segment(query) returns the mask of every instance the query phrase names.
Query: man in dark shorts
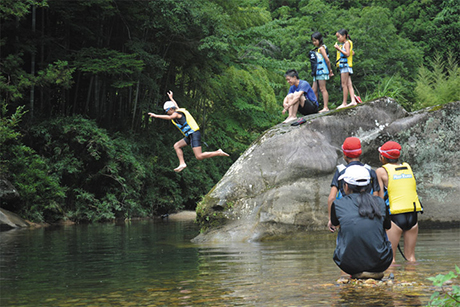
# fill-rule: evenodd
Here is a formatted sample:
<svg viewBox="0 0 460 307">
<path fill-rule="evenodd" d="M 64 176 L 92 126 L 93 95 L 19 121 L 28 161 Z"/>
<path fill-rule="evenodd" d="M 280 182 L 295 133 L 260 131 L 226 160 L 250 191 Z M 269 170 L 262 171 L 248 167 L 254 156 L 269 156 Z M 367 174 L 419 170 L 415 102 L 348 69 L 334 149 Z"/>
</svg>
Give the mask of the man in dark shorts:
<svg viewBox="0 0 460 307">
<path fill-rule="evenodd" d="M 288 110 L 288 116 L 283 123 L 287 123 L 293 121 L 297 119 L 297 110 L 303 115 L 313 114 L 318 112 L 318 104 L 317 99 L 311 87 L 307 81 L 299 79 L 297 71 L 293 69 L 286 71 L 285 77 L 287 82 L 291 85 L 288 94 L 285 98 L 283 102 L 283 114 Z"/>
<path fill-rule="evenodd" d="M 417 213 L 423 211 L 423 209 L 417 195 L 415 178 L 410 166 L 406 163 L 399 163 L 401 147 L 397 142 L 389 141 L 382 145 L 379 149 L 379 156 L 382 166 L 376 170 L 377 177 L 379 182 L 380 188 L 379 196 L 384 199 L 388 206 L 391 220 L 391 227 L 387 232 L 388 238 L 392 244 L 393 252 L 393 264 L 395 260 L 396 249 L 399 243 L 402 234 L 404 237 L 404 254 L 406 259 L 412 262 L 416 261 L 415 256 L 415 249 L 418 233 L 418 226 Z"/>
<path fill-rule="evenodd" d="M 160 115 L 153 113 L 148 113 L 151 117 L 169 120 L 182 132 L 185 137 L 173 145 L 180 163 L 178 167 L 173 170 L 176 172 L 180 172 L 187 167 L 184 158 L 182 147 L 189 145 L 191 146 L 196 158 L 201 160 L 217 156 L 230 156 L 221 149 L 211 152 L 202 152 L 201 141 L 201 134 L 199 130 L 200 129 L 193 117 L 187 110 L 178 106 L 177 102 L 173 98 L 173 94 L 170 90 L 168 94 L 170 101 L 165 102 L 164 109 L 167 115 Z"/>
</svg>

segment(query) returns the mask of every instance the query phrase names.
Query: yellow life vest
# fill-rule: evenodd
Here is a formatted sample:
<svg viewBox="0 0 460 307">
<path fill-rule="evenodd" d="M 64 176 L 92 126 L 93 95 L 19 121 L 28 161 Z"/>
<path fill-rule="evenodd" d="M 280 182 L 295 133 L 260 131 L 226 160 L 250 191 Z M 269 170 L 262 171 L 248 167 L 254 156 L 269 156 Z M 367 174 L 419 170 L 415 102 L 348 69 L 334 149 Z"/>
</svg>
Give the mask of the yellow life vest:
<svg viewBox="0 0 460 307">
<path fill-rule="evenodd" d="M 347 63 L 349 67 L 352 67 L 353 65 L 353 42 L 350 40 L 347 41 L 350 43 L 350 53 L 348 57 L 346 57 L 338 50 L 337 49 L 337 54 L 336 67 L 340 67 L 341 57 L 346 58 Z M 344 45 L 345 44 L 338 44 L 339 48 L 342 49 Z"/>
<path fill-rule="evenodd" d="M 418 212 L 423 210 L 416 191 L 416 182 L 411 167 L 406 162 L 401 165 L 387 164 L 383 165 L 388 174 L 388 185 L 387 189 L 390 214 L 397 214 L 411 212 Z"/>
<path fill-rule="evenodd" d="M 180 118 L 177 123 L 173 118 L 171 121 L 184 135 L 185 136 L 187 136 L 199 130 L 200 129 L 198 125 L 191 114 L 184 108 L 179 108 L 175 111 L 181 113 L 185 115 L 185 122 L 184 120 L 182 124 L 179 122 Z"/>
</svg>

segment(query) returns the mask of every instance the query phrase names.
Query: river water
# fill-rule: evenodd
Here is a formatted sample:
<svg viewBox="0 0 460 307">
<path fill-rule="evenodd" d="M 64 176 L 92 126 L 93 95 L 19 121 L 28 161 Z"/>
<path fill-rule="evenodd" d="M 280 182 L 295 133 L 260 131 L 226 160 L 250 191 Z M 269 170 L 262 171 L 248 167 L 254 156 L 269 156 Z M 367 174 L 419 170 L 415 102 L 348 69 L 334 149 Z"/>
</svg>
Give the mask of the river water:
<svg viewBox="0 0 460 307">
<path fill-rule="evenodd" d="M 393 284 L 343 284 L 336 282 L 344 276 L 332 260 L 336 235 L 325 232 L 315 232 L 302 239 L 255 243 L 192 244 L 189 240 L 198 234 L 198 227 L 192 222 L 181 222 L 150 220 L 123 223 L 63 226 L 28 230 L 14 230 L 0 233 L 0 306 L 352 306 L 425 306 L 436 289 L 426 277 L 455 270 L 455 264 L 460 265 L 460 229 L 421 229 L 416 250 L 417 264 L 405 264 L 400 254 L 396 255 L 399 265 L 390 268 L 395 277 Z"/>
</svg>

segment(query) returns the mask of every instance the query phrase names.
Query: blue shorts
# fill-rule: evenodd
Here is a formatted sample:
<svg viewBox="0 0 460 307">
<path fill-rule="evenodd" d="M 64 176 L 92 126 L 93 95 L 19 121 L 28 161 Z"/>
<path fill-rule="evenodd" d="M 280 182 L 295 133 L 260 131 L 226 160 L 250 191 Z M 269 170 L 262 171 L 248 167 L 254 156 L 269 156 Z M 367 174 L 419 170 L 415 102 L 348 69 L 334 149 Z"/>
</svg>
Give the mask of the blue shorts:
<svg viewBox="0 0 460 307">
<path fill-rule="evenodd" d="M 350 75 L 353 74 L 353 70 L 352 68 L 347 66 L 347 67 L 340 68 L 340 72 L 341 74 L 344 73 L 349 73 Z"/>
<path fill-rule="evenodd" d="M 191 145 L 192 148 L 199 147 L 201 147 L 201 135 L 200 131 L 195 131 L 194 133 L 190 134 L 186 137 L 183 139 L 186 143 L 187 145 Z"/>
<path fill-rule="evenodd" d="M 313 82 L 321 80 L 329 80 L 329 75 L 318 75 L 313 77 Z"/>
</svg>

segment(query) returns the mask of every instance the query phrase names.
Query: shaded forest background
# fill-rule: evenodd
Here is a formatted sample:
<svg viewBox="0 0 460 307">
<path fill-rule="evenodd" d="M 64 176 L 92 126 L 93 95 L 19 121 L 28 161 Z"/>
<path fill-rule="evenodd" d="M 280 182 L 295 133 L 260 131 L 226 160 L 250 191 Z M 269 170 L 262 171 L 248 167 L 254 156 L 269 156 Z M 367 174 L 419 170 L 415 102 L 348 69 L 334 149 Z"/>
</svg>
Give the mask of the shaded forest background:
<svg viewBox="0 0 460 307">
<path fill-rule="evenodd" d="M 262 132 L 283 120 L 281 103 L 288 90 L 283 74 L 288 69 L 297 68 L 301 78 L 311 82 L 308 53 L 313 47 L 309 38 L 314 31 L 321 31 L 335 63 L 335 31 L 344 28 L 349 30 L 355 49 L 353 83 L 364 101 L 387 95 L 396 98 L 407 110 L 416 110 L 430 105 L 460 100 L 458 63 L 460 52 L 460 0 L 374 0 L 340 1 L 322 0 L 72 0 L 5 0 L 0 2 L 0 92 L 1 96 L 0 149 L 0 175 L 11 181 L 19 191 L 21 200 L 1 205 L 31 220 L 52 222 L 62 219 L 90 221 L 158 215 L 180 209 L 194 209 L 197 201 L 215 185 L 234 161 Z M 193 114 L 202 129 L 205 150 L 225 149 L 232 157 L 195 161 L 191 149 L 184 149 L 189 168 L 178 174 L 171 170 L 179 164 L 172 146 L 182 136 L 170 122 L 148 118 L 147 112 L 161 113 L 167 90 L 172 90 L 178 103 Z M 341 103 L 340 78 L 337 74 L 327 83 L 331 108 Z"/>
</svg>

